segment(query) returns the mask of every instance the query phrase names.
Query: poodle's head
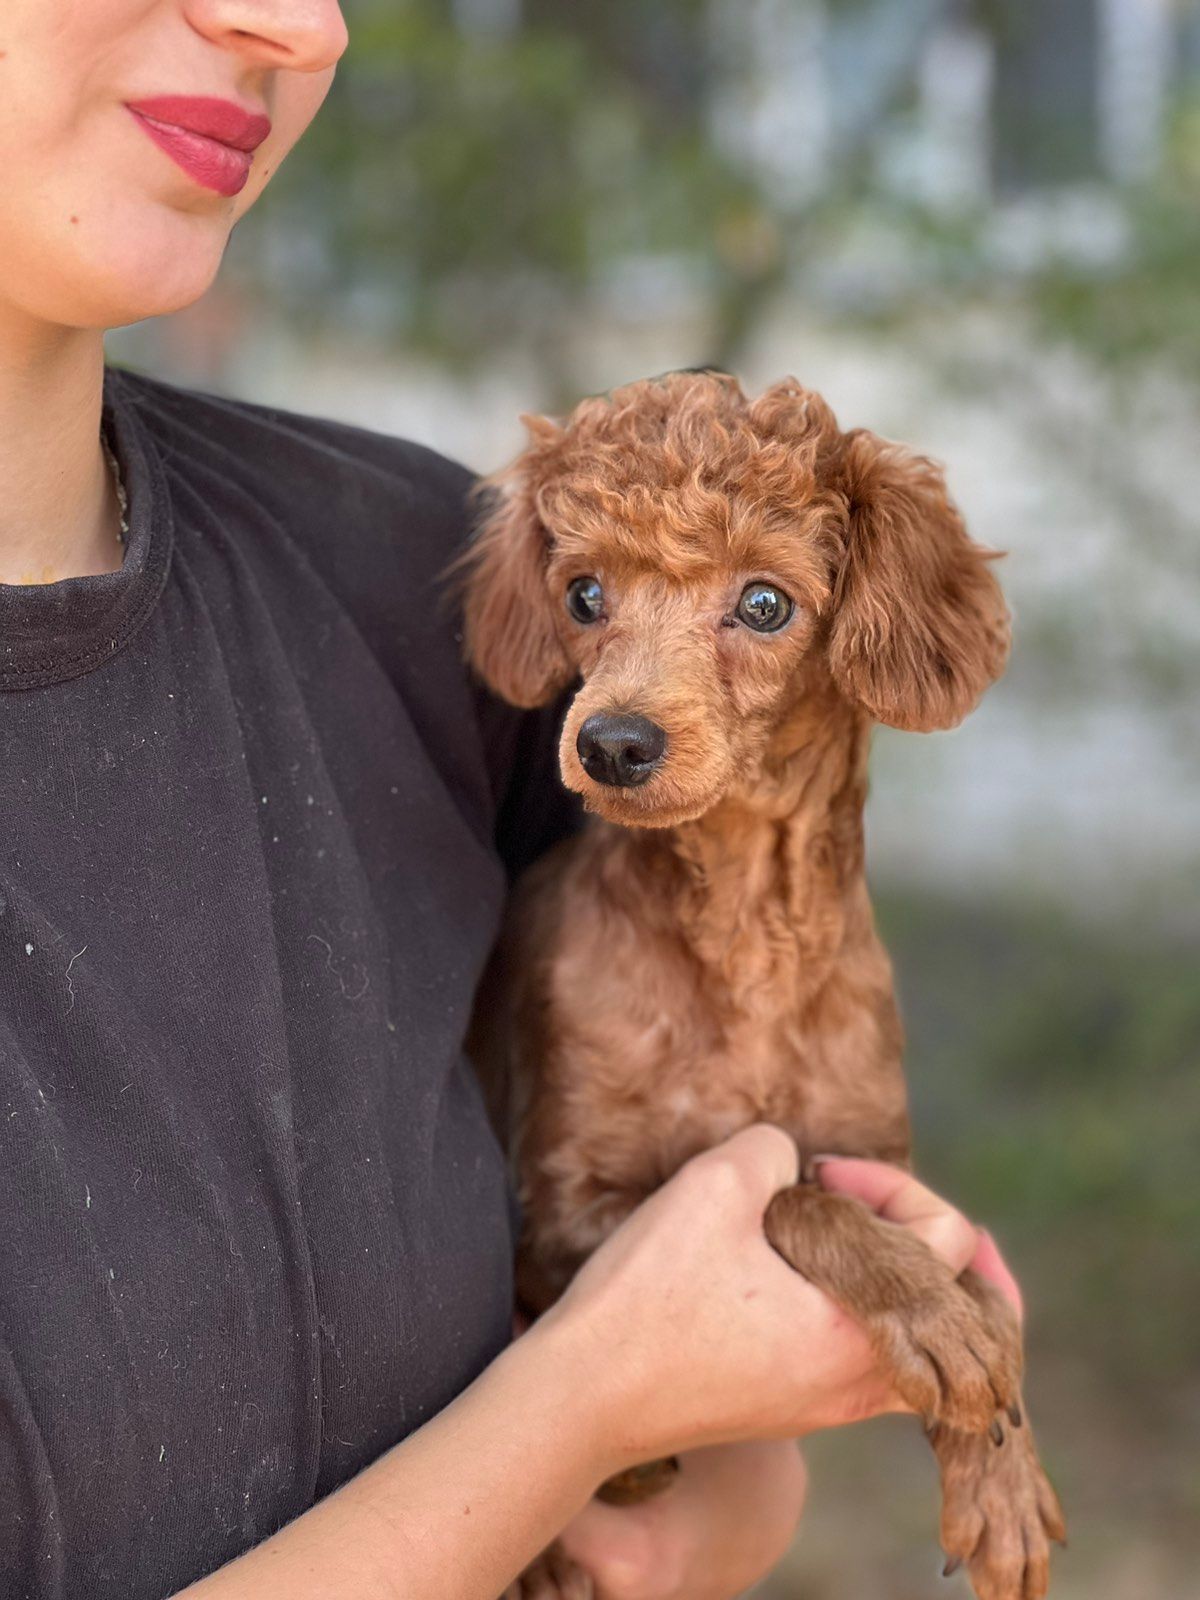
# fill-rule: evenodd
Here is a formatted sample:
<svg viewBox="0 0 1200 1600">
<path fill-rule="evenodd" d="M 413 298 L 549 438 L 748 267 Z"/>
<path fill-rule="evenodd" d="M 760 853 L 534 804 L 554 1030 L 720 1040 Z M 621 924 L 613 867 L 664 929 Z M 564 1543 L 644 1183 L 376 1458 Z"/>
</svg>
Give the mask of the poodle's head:
<svg viewBox="0 0 1200 1600">
<path fill-rule="evenodd" d="M 789 379 L 750 401 L 732 377 L 709 373 L 677 373 L 583 401 L 563 424 L 528 418 L 530 444 L 513 465 L 484 486 L 488 512 L 466 562 L 465 623 L 468 654 L 481 676 L 502 697 L 519 706 L 541 705 L 574 680 L 582 680 L 564 726 L 561 751 L 563 779 L 595 812 L 620 823 L 665 827 L 700 815 L 760 770 L 773 734 L 808 696 L 837 693 L 879 721 L 914 731 L 953 726 L 1004 668 L 1008 645 L 1008 616 L 985 551 L 970 541 L 934 464 L 861 430 L 843 434 L 825 402 Z"/>
</svg>

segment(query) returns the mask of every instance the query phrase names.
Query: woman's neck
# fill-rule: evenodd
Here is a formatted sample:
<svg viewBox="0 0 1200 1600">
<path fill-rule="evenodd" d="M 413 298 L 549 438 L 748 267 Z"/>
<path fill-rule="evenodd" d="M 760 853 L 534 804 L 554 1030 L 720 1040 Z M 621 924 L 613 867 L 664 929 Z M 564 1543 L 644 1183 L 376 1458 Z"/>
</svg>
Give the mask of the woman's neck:
<svg viewBox="0 0 1200 1600">
<path fill-rule="evenodd" d="M 0 305 L 0 583 L 39 584 L 118 570 L 121 563 L 120 514 L 115 485 L 100 440 L 103 376 L 103 339 L 101 333 L 37 325 Z"/>
</svg>

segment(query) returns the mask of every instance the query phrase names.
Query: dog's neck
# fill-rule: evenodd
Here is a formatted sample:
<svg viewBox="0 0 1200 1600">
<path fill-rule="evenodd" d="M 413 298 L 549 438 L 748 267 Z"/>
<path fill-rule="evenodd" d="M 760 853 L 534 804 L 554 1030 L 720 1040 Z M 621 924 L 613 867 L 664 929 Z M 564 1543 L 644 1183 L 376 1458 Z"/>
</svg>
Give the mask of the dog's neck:
<svg viewBox="0 0 1200 1600">
<path fill-rule="evenodd" d="M 678 864 L 679 921 L 693 953 L 737 994 L 747 998 L 756 991 L 812 993 L 823 984 L 847 941 L 873 935 L 863 873 L 863 814 L 870 723 L 865 715 L 832 692 L 815 692 L 801 700 L 770 742 L 758 774 L 702 817 L 654 835 L 651 849 L 668 852 Z M 781 968 L 791 968 L 791 984 L 778 985 Z"/>
</svg>

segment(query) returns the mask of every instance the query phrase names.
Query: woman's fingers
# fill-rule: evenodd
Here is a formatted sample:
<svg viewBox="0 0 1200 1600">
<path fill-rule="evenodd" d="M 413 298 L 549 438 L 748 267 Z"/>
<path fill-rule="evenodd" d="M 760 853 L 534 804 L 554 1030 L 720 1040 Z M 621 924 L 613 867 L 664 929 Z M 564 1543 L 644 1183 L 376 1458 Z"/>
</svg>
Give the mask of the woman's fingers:
<svg viewBox="0 0 1200 1600">
<path fill-rule="evenodd" d="M 743 1185 L 745 1194 L 757 1217 L 761 1217 L 777 1192 L 795 1185 L 799 1177 L 799 1152 L 793 1139 L 776 1125 L 757 1123 L 738 1132 L 722 1143 L 694 1158 L 691 1164 L 699 1174 L 711 1167 L 731 1167 Z"/>
<path fill-rule="evenodd" d="M 700 1449 L 681 1456 L 681 1474 L 668 1493 L 631 1507 L 617 1508 L 594 1501 L 565 1529 L 561 1542 L 570 1557 L 595 1579 L 597 1596 L 607 1600 L 727 1600 L 757 1582 L 782 1556 L 791 1541 L 804 1503 L 807 1481 L 803 1461 L 793 1442 L 753 1442 Z"/>
<path fill-rule="evenodd" d="M 967 1219 L 906 1172 L 884 1163 L 844 1157 L 831 1157 L 818 1159 L 819 1181 L 830 1190 L 854 1195 L 887 1219 L 909 1227 L 957 1271 L 969 1266 L 1003 1292 L 1020 1316 L 1024 1316 L 1020 1288 L 989 1233 L 975 1228 Z"/>
<path fill-rule="evenodd" d="M 542 1325 L 585 1353 L 590 1372 L 600 1351 L 618 1356 L 600 1374 L 611 1387 L 613 1426 L 598 1423 L 597 1453 L 608 1471 L 723 1440 L 793 1437 L 899 1405 L 878 1370 L 870 1339 L 829 1297 L 768 1247 L 761 1224 L 771 1198 L 797 1181 L 800 1162 L 793 1140 L 775 1126 L 759 1124 L 695 1157 L 637 1208 L 588 1260 Z M 912 1230 L 957 1274 L 976 1259 L 989 1279 L 1007 1290 L 1003 1266 L 966 1218 L 903 1171 L 870 1161 L 831 1157 L 819 1161 L 820 1181 L 830 1190 L 854 1196 L 891 1224 Z"/>
<path fill-rule="evenodd" d="M 974 1271 L 990 1282 L 1008 1298 L 1017 1313 L 1018 1319 L 1023 1320 L 1024 1312 L 1023 1298 L 1018 1283 L 1001 1256 L 994 1239 L 986 1230 L 980 1230 L 977 1248 L 969 1264 Z"/>
<path fill-rule="evenodd" d="M 980 1245 L 980 1233 L 965 1217 L 904 1170 L 882 1163 L 854 1158 L 830 1157 L 818 1159 L 817 1170 L 821 1185 L 832 1191 L 855 1196 L 885 1219 L 905 1227 L 922 1239 L 956 1274 L 972 1264 Z"/>
</svg>

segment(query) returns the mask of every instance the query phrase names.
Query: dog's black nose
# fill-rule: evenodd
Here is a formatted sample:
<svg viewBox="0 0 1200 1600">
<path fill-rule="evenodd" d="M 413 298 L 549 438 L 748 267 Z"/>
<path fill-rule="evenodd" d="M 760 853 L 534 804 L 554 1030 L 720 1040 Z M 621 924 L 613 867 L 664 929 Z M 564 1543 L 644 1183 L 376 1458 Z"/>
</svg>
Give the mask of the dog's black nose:
<svg viewBox="0 0 1200 1600">
<path fill-rule="evenodd" d="M 611 786 L 630 787 L 644 783 L 657 767 L 665 750 L 666 738 L 664 730 L 643 715 L 598 713 L 588 717 L 580 727 L 576 743 L 581 762 L 588 775 L 596 782 Z"/>
</svg>

